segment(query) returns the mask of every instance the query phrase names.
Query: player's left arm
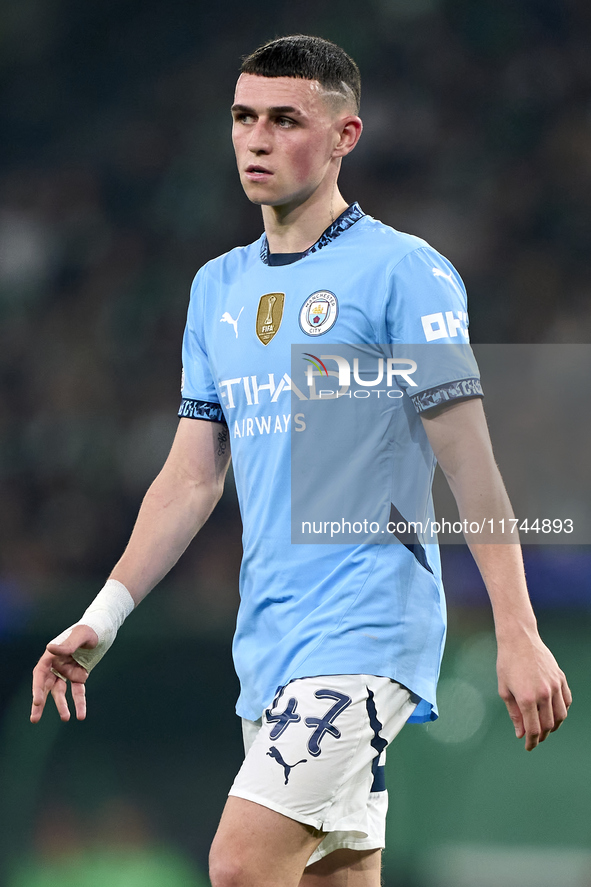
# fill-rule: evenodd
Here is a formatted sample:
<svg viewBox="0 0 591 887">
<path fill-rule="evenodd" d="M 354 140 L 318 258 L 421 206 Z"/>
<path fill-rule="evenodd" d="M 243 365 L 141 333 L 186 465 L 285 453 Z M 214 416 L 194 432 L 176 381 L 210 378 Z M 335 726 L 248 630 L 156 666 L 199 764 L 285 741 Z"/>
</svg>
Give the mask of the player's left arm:
<svg viewBox="0 0 591 887">
<path fill-rule="evenodd" d="M 566 678 L 550 651 L 541 640 L 527 590 L 521 550 L 515 535 L 510 542 L 482 541 L 482 536 L 466 534 L 466 539 L 485 583 L 492 605 L 498 649 L 497 666 L 499 692 L 506 705 L 518 738 L 525 737 L 525 750 L 532 750 L 564 721 L 572 698 Z M 498 521 L 504 518 L 508 526 L 513 513 L 501 476 L 495 462 L 481 399 L 473 398 L 422 413 L 422 421 L 431 445 L 456 500 L 461 518 L 480 525 L 498 527 Z"/>
</svg>

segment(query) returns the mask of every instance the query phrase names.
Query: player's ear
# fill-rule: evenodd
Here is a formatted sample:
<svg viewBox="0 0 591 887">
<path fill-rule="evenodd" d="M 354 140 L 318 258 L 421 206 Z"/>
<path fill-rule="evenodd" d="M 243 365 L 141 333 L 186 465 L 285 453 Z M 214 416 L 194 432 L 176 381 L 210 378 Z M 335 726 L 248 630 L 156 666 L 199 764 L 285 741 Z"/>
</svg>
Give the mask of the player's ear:
<svg viewBox="0 0 591 887">
<path fill-rule="evenodd" d="M 338 141 L 333 152 L 335 157 L 341 157 L 345 156 L 353 150 L 360 138 L 363 127 L 361 119 L 355 115 L 349 115 L 339 120 L 338 131 Z"/>
</svg>

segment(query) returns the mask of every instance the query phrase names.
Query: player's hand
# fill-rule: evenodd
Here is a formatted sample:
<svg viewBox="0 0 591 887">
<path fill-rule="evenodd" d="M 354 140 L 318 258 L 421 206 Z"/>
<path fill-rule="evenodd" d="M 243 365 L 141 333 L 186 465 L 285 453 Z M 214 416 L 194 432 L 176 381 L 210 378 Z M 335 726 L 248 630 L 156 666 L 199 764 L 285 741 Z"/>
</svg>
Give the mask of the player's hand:
<svg viewBox="0 0 591 887">
<path fill-rule="evenodd" d="M 572 700 L 572 695 L 565 676 L 550 651 L 538 636 L 533 638 L 524 637 L 516 641 L 498 641 L 497 669 L 499 692 L 506 705 L 518 738 L 525 738 L 525 749 L 531 751 L 551 733 L 558 729 L 566 717 Z"/>
<path fill-rule="evenodd" d="M 49 643 L 33 672 L 33 701 L 30 719 L 32 723 L 36 723 L 41 719 L 48 695 L 51 693 L 59 715 L 62 721 L 69 721 L 70 713 L 66 697 L 67 682 L 69 679 L 77 720 L 83 720 L 86 716 L 85 683 L 88 677 L 88 671 L 76 662 L 72 655 L 78 648 L 92 649 L 98 644 L 98 637 L 93 629 L 85 625 L 77 625 L 72 630 L 69 636 L 59 644 Z"/>
</svg>

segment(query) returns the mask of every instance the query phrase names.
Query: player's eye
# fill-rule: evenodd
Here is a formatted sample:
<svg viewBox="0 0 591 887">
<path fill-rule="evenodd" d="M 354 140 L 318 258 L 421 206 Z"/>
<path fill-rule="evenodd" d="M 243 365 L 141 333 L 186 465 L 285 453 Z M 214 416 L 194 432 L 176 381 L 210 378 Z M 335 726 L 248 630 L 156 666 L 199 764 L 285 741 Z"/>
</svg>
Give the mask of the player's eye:
<svg viewBox="0 0 591 887">
<path fill-rule="evenodd" d="M 277 120 L 277 124 L 282 128 L 288 128 L 296 124 L 291 118 L 285 117 L 278 117 Z"/>
<path fill-rule="evenodd" d="M 251 124 L 255 121 L 253 115 L 245 113 L 239 113 L 234 116 L 234 123 Z"/>
</svg>

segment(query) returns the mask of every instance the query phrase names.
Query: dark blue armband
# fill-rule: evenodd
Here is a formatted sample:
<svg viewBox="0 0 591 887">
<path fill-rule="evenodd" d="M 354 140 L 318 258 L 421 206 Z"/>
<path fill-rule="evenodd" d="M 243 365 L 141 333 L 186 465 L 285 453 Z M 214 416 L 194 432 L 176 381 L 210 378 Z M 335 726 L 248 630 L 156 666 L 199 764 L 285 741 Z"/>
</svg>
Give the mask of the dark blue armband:
<svg viewBox="0 0 591 887">
<path fill-rule="evenodd" d="M 219 403 L 209 402 L 187 398 L 183 398 L 177 415 L 181 418 L 201 419 L 225 424 L 226 422 L 222 409 Z"/>
</svg>

